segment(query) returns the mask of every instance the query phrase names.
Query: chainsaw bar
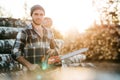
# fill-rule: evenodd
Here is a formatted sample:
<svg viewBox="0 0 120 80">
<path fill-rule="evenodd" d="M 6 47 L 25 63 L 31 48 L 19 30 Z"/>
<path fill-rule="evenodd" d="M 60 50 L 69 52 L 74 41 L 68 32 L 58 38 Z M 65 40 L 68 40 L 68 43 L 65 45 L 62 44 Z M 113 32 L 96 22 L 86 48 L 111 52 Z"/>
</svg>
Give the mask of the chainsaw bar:
<svg viewBox="0 0 120 80">
<path fill-rule="evenodd" d="M 66 54 L 62 56 L 60 56 L 60 58 L 61 60 L 74 56 L 87 51 L 89 49 L 87 48 L 83 48 L 79 50 L 77 50 Z"/>
</svg>

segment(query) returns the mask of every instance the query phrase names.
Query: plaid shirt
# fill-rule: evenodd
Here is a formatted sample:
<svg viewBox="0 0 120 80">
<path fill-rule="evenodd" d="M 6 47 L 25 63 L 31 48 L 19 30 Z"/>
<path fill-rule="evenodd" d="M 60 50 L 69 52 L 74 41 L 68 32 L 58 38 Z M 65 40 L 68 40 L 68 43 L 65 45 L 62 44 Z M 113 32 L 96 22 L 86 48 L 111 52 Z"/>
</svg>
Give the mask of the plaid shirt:
<svg viewBox="0 0 120 80">
<path fill-rule="evenodd" d="M 13 50 L 13 55 L 15 58 L 16 59 L 20 56 L 24 56 L 26 59 L 32 63 L 40 63 L 42 59 L 43 56 L 47 55 L 46 51 L 50 48 L 50 43 L 51 39 L 49 37 L 48 39 L 48 34 L 46 29 L 43 27 L 43 37 L 41 38 L 37 31 L 33 28 L 35 27 L 31 27 L 33 26 L 31 25 L 29 26 L 25 29 L 19 32 L 16 39 Z"/>
</svg>

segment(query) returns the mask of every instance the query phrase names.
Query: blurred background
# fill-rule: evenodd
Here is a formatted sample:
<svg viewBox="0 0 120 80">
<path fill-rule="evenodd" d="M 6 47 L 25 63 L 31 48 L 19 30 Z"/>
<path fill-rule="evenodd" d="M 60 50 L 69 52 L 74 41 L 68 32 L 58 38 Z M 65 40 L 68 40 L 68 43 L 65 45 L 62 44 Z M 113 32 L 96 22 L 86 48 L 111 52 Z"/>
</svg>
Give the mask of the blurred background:
<svg viewBox="0 0 120 80">
<path fill-rule="evenodd" d="M 120 0 L 68 0 L 17 0 L 0 0 L 0 73 L 4 73 L 8 71 L 18 71 L 22 69 L 22 66 L 16 62 L 11 58 L 11 51 L 15 40 L 16 34 L 17 36 L 18 31 L 22 29 L 30 23 L 31 19 L 30 14 L 29 16 L 31 6 L 35 4 L 39 4 L 43 6 L 44 7 L 46 12 L 46 16 L 51 17 L 53 21 L 53 23 L 52 28 L 55 35 L 55 39 L 61 40 L 65 42 L 60 52 L 61 55 L 83 48 L 89 48 L 89 50 L 83 54 L 87 55 L 86 56 L 86 60 L 84 62 L 91 63 L 95 65 L 98 69 L 99 70 L 116 72 L 113 75 L 117 74 L 118 76 L 120 72 L 120 4 L 119 6 Z M 119 76 L 116 80 L 120 79 Z M 101 74 L 106 74 L 106 72 L 105 72 Z M 108 79 L 106 76 L 106 80 Z M 111 75 L 110 73 L 109 76 L 111 76 Z M 108 76 L 108 72 L 107 75 Z"/>
</svg>

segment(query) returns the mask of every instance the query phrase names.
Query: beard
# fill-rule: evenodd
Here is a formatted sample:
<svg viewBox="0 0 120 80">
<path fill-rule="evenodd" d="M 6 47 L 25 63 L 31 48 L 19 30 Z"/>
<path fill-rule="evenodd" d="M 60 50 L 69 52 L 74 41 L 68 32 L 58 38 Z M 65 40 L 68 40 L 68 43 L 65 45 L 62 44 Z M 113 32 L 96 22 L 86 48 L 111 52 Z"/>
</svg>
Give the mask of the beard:
<svg viewBox="0 0 120 80">
<path fill-rule="evenodd" d="M 41 22 L 38 22 L 33 19 L 33 23 L 36 25 L 41 25 Z"/>
</svg>

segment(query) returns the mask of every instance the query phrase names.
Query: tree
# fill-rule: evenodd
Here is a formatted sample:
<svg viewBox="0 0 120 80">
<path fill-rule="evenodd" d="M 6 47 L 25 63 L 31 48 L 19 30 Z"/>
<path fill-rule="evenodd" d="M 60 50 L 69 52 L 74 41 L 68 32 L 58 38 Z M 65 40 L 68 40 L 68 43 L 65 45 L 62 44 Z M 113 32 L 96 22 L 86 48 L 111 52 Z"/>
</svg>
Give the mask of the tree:
<svg viewBox="0 0 120 80">
<path fill-rule="evenodd" d="M 26 20 L 30 17 L 28 13 L 28 6 L 26 0 L 24 3 L 24 7 L 25 17 L 23 17 L 23 20 Z"/>
<path fill-rule="evenodd" d="M 110 24 L 118 25 L 120 22 L 120 17 L 119 19 L 120 13 L 120 7 L 119 9 L 120 5 L 119 7 L 120 0 L 93 0 L 93 5 L 97 12 L 99 12 L 101 22 L 104 24 L 112 25 Z"/>
<path fill-rule="evenodd" d="M 11 18 L 13 16 L 10 11 L 7 11 L 6 9 L 1 6 L 0 7 L 0 17 L 7 17 Z"/>
<path fill-rule="evenodd" d="M 3 16 L 3 9 L 0 5 L 0 17 Z"/>
<path fill-rule="evenodd" d="M 55 39 L 63 39 L 63 35 L 59 32 L 61 31 L 56 30 L 58 29 L 52 28 L 52 30 L 54 34 Z"/>
</svg>

